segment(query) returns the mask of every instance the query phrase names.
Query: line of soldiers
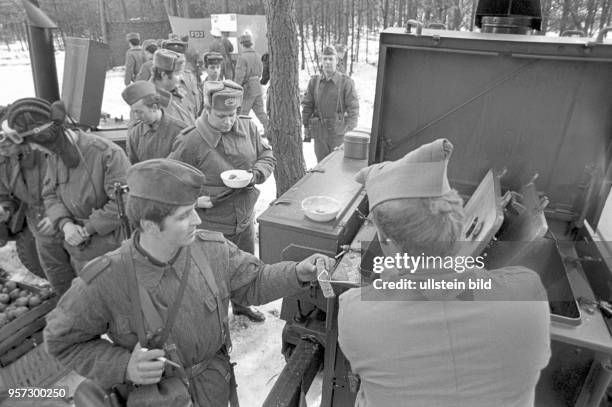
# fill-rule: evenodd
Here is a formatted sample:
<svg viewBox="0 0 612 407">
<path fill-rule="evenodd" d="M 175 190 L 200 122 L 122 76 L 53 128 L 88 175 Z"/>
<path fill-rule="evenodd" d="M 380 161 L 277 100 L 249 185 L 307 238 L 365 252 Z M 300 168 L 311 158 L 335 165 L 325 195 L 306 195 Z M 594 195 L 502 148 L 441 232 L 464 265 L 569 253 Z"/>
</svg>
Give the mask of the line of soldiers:
<svg viewBox="0 0 612 407">
<path fill-rule="evenodd" d="M 180 280 L 178 263 L 191 264 L 200 269 L 213 267 L 223 289 L 212 317 L 226 315 L 230 297 L 234 314 L 243 314 L 255 321 L 263 321 L 263 315 L 248 305 L 264 303 L 299 290 L 315 277 L 315 265 L 316 255 L 299 264 L 285 263 L 269 268 L 254 257 L 254 208 L 259 192 L 253 185 L 263 183 L 274 170 L 275 161 L 271 148 L 248 116 L 238 116 L 240 107 L 252 108 L 267 128 L 260 82 L 263 64 L 253 49 L 249 32 L 239 38 L 245 52 L 239 57 L 234 75 L 243 85 L 221 78 L 223 58 L 218 52 L 203 55 L 208 80 L 198 83 L 197 56 L 189 53 L 185 42 L 175 38 L 163 42 L 160 49 L 145 41 L 145 51 L 151 54 L 149 80 L 130 83 L 121 94 L 130 106 L 133 120 L 128 129 L 127 154 L 111 141 L 66 124 L 66 112 L 61 102 L 52 105 L 38 98 L 16 100 L 4 113 L 0 145 L 1 165 L 7 168 L 0 175 L 0 224 L 16 213 L 15 197 L 28 205 L 27 224 L 34 234 L 40 262 L 49 281 L 62 298 L 57 308 L 49 317 L 45 335 L 48 351 L 81 374 L 103 385 L 120 377 L 141 385 L 162 375 L 154 352 L 141 349 L 126 315 L 131 306 L 125 282 L 115 274 L 126 274 L 125 266 L 117 257 L 126 245 L 141 255 L 142 267 L 136 266 L 138 280 L 149 281 L 154 304 L 163 315 L 176 293 L 178 279 L 158 279 L 171 269 Z M 200 324 L 207 333 L 187 331 L 175 339 L 184 353 L 177 362 L 199 369 L 197 374 L 187 379 L 198 383 L 190 396 L 201 405 L 225 405 L 235 389 L 223 385 L 231 371 L 228 358 L 229 344 L 224 340 L 217 344 L 216 336 L 228 336 L 227 323 L 209 326 L 207 317 Z M 127 200 L 127 215 L 137 232 L 125 242 L 114 186 L 127 183 L 133 193 Z M 234 190 L 225 186 L 219 174 L 228 169 L 243 169 L 253 174 L 247 187 Z M 182 250 L 195 242 L 204 248 L 205 256 L 190 256 Z M 193 328 L 194 320 L 178 318 L 176 327 Z M 212 289 L 211 282 L 193 282 L 192 288 Z M 130 60 L 139 51 L 134 37 L 130 39 L 134 47 L 127 53 Z M 107 332 L 116 345 L 94 338 Z M 192 297 L 202 293 L 186 291 L 189 304 L 198 304 Z M 157 266 L 159 273 L 152 281 L 146 274 Z M 144 60 L 137 74 L 147 75 Z M 134 73 L 136 62 L 125 64 Z M 109 286 L 118 292 L 112 295 L 106 291 Z M 152 369 L 143 376 L 141 369 Z M 201 322 L 197 313 L 190 316 Z"/>
<path fill-rule="evenodd" d="M 45 272 L 56 291 L 63 294 L 56 309 L 49 314 L 44 334 L 47 352 L 92 381 L 84 386 L 108 388 L 120 383 L 147 385 L 179 375 L 189 384 L 188 399 L 201 406 L 227 406 L 228 400 L 237 401 L 229 355 L 230 345 L 227 313 L 230 299 L 234 302 L 234 312 L 241 307 L 248 313 L 250 304 L 262 304 L 307 288 L 316 277 L 315 261 L 322 258 L 330 268 L 334 260 L 316 254 L 299 263 L 285 262 L 267 266 L 254 256 L 253 208 L 259 192 L 253 185 L 263 183 L 272 172 L 275 162 L 271 149 L 250 118 L 236 115 L 243 98 L 242 87 L 231 81 L 206 81 L 203 88 L 205 107 L 193 126 L 189 126 L 168 115 L 161 102 L 162 98 L 154 82 L 139 81 L 127 87 L 121 95 L 131 105 L 138 120 L 130 130 L 141 129 L 140 139 L 131 140 L 130 155 L 134 162 L 115 144 L 101 137 L 68 125 L 64 105 L 33 98 L 17 100 L 5 111 L 0 142 L 1 162 L 18 162 L 16 179 L 27 183 L 28 158 L 41 158 L 36 171 L 44 174 L 41 196 L 36 203 L 44 207 L 44 219 L 34 214 L 28 225 L 49 238 L 55 250 L 40 250 L 41 261 L 55 260 L 61 268 L 45 267 Z M 130 312 L 135 308 L 134 297 L 127 291 L 130 269 L 121 256 L 128 252 L 132 269 L 162 319 L 173 319 L 172 342 L 179 353 L 165 349 L 166 341 L 156 346 L 139 337 Z M 136 231 L 128 240 L 124 240 L 114 189 L 116 183 L 129 185 L 125 212 Z M 246 188 L 230 189 L 223 184 L 219 174 L 228 169 L 243 169 L 253 174 Z M 154 154 L 159 148 L 170 150 L 169 158 L 139 159 L 139 154 Z M 179 130 L 173 143 L 168 143 L 158 131 L 165 129 Z M 171 317 L 168 307 L 176 297 L 181 298 L 180 312 Z M 162 356 L 185 368 L 178 371 L 165 369 L 166 363 L 157 359 Z M 4 216 L 10 217 L 15 208 L 0 201 Z M 11 197 L 13 193 L 7 187 L 0 195 Z M 155 331 L 147 321 L 150 330 L 143 338 L 150 338 Z M 187 288 L 178 293 L 183 278 Z M 100 338 L 107 333 L 112 342 Z"/>
<path fill-rule="evenodd" d="M 231 42 L 214 28 L 211 33 L 214 39 L 207 52 L 200 57 L 197 51 L 188 46 L 186 38 L 181 39 L 175 34 L 171 34 L 168 40 L 158 41 L 147 38 L 140 47 L 140 37 L 138 33 L 128 33 L 126 37 L 130 46 L 126 54 L 124 83 L 127 86 L 136 81 L 151 81 L 157 86 L 164 102 L 172 115 L 191 126 L 203 110 L 203 98 L 201 73 L 203 64 L 207 77 L 203 80 L 232 80 L 243 87 L 243 102 L 240 108 L 241 113 L 247 115 L 253 110 L 266 131 L 268 124 L 268 119 L 263 102 L 263 90 L 260 82 L 263 72 L 263 64 L 261 56 L 253 49 L 253 39 L 251 33 L 247 31 L 238 38 L 242 49 L 234 68 L 230 55 L 234 51 Z"/>
</svg>

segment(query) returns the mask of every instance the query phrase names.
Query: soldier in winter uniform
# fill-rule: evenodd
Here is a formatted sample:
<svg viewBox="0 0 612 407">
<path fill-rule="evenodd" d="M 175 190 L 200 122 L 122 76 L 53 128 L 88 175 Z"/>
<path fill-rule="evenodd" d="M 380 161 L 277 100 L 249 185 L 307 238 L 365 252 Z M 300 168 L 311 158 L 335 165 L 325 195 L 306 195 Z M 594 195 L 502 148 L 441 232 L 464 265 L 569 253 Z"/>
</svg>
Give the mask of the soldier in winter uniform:
<svg viewBox="0 0 612 407">
<path fill-rule="evenodd" d="M 153 63 L 153 54 L 157 51 L 158 47 L 155 40 L 151 39 L 143 41 L 143 51 L 146 60 L 141 67 L 135 81 L 149 81 L 152 75 Z"/>
<path fill-rule="evenodd" d="M 191 114 L 194 118 L 200 115 L 202 108 L 202 101 L 201 90 L 199 86 L 199 77 L 197 71 L 197 63 L 198 55 L 197 51 L 192 48 L 188 47 L 188 43 L 179 39 L 177 35 L 171 33 L 171 39 L 163 41 L 162 48 L 170 50 L 182 55 L 185 61 L 179 82 L 178 83 L 178 88 L 185 97 L 187 103 Z"/>
<path fill-rule="evenodd" d="M 137 226 L 137 231 L 116 250 L 91 262 L 49 315 L 44 333 L 48 353 L 105 389 L 124 381 L 141 386 L 158 383 L 162 378 L 165 363 L 157 359 L 163 355 L 184 367 L 184 373 L 180 373 L 189 382 L 189 393 L 195 407 L 224 407 L 237 405 L 232 369 L 228 353 L 230 344 L 227 313 L 230 298 L 243 304 L 259 304 L 299 292 L 316 278 L 315 260 L 323 258 L 328 268 L 333 266 L 333 260 L 321 255 L 314 255 L 299 263 L 288 262 L 266 265 L 253 255 L 242 251 L 220 233 L 195 229 L 201 221 L 194 207 L 206 178 L 200 171 L 186 164 L 166 159 L 156 159 L 139 163 L 130 168 L 127 177 L 129 192 L 126 207 L 129 220 Z M 141 346 L 140 337 L 150 338 L 151 330 L 147 321 L 145 307 L 158 315 L 165 325 L 168 318 L 172 318 L 168 341 L 158 346 Z M 147 334 L 137 332 L 133 309 L 140 306 L 129 292 L 135 284 L 141 301 Z M 176 298 L 180 298 L 176 312 L 169 311 Z M 164 374 L 164 380 L 179 373 L 172 371 Z M 113 342 L 99 337 L 106 332 Z M 145 296 L 150 305 L 145 306 Z"/>
<path fill-rule="evenodd" d="M 155 87 L 151 82 L 137 81 L 124 89 L 122 96 L 126 103 L 130 105 L 132 115 L 137 121 L 132 127 L 128 128 L 128 138 L 126 142 L 128 156 L 132 164 L 154 158 L 166 158 L 171 151 L 177 135 L 185 128 L 186 124 L 166 113 L 160 102 L 161 98 L 157 93 Z"/>
<path fill-rule="evenodd" d="M 239 56 L 236 65 L 234 81 L 242 86 L 244 90 L 243 99 L 240 113 L 243 115 L 248 115 L 252 109 L 263 126 L 265 132 L 268 127 L 268 117 L 264 109 L 263 96 L 263 90 L 260 82 L 263 70 L 263 64 L 259 55 L 253 48 L 252 36 L 248 32 L 240 36 L 240 43 L 243 48 L 242 52 Z"/>
<path fill-rule="evenodd" d="M 184 66 L 185 59 L 181 54 L 165 49 L 161 49 L 155 52 L 153 59 L 153 74 L 151 81 L 156 86 L 157 91 L 161 98 L 161 102 L 167 113 L 175 118 L 180 120 L 189 125 L 195 124 L 194 108 L 191 105 L 185 94 L 179 87 Z"/>
<path fill-rule="evenodd" d="M 359 103 L 353 80 L 344 74 L 337 71 L 337 56 L 335 48 L 327 46 L 322 50 L 323 59 L 322 74 L 313 76 L 310 80 L 302 102 L 302 118 L 307 140 L 314 137 L 315 143 L 315 153 L 318 161 L 320 161 L 336 148 L 342 144 L 344 134 L 356 127 L 359 114 Z"/>
<path fill-rule="evenodd" d="M 143 52 L 143 49 L 140 45 L 140 35 L 137 33 L 127 33 L 126 38 L 129 44 L 129 48 L 126 52 L 125 61 L 125 67 L 124 84 L 126 86 L 136 80 L 142 66 L 146 61 L 146 57 Z"/>
<path fill-rule="evenodd" d="M 8 116 L 16 115 L 22 117 L 21 121 L 14 124 L 18 133 L 29 134 L 24 139 L 32 148 L 41 150 L 50 155 L 42 192 L 46 215 L 53 228 L 62 232 L 64 239 L 63 246 L 70 255 L 70 263 L 47 272 L 51 281 L 56 277 L 65 290 L 70 284 L 68 274 L 73 273 L 69 265 L 78 273 L 88 261 L 117 247 L 122 239 L 121 224 L 117 214 L 117 206 L 114 200 L 113 190 L 115 182 L 123 183 L 129 162 L 123 150 L 115 144 L 101 137 L 75 129 L 67 129 L 64 123 L 65 111 L 61 102 L 56 102 L 45 116 L 40 109 L 40 98 L 28 103 L 14 103 L 9 110 Z M 59 264 L 66 259 L 59 253 L 43 246 L 38 248 L 42 264 Z"/>
<path fill-rule="evenodd" d="M 203 60 L 205 69 L 207 76 L 204 81 L 217 81 L 222 80 L 221 73 L 221 67 L 223 60 L 222 55 L 216 52 L 208 52 L 203 55 Z"/>
<path fill-rule="evenodd" d="M 202 222 L 201 228 L 222 232 L 227 239 L 236 244 L 240 249 L 254 254 L 254 207 L 260 192 L 253 185 L 263 183 L 273 171 L 275 160 L 270 147 L 260 136 L 254 123 L 246 116 L 237 116 L 237 110 L 242 100 L 242 87 L 231 81 L 218 82 L 206 81 L 204 85 L 205 109 L 194 126 L 179 136 L 172 152 L 169 157 L 192 165 L 201 170 L 207 178 L 202 191 L 207 200 L 201 204 L 208 209 L 198 209 Z M 252 177 L 248 186 L 241 189 L 229 189 L 222 181 L 220 175 L 224 170 L 240 169 L 252 172 Z M 262 321 L 265 317 L 256 310 L 242 307 L 236 303 L 233 309 L 236 314 L 244 314 L 254 321 Z"/>
<path fill-rule="evenodd" d="M 209 52 L 217 52 L 223 56 L 223 63 L 221 69 L 221 79 L 227 79 L 232 80 L 234 76 L 234 69 L 232 60 L 231 55 L 234 51 L 233 45 L 229 40 L 226 33 L 222 34 L 219 30 L 212 28 L 210 32 L 214 39 L 209 48 Z"/>
<path fill-rule="evenodd" d="M 22 99 L 14 102 L 10 117 L 6 117 L 2 124 L 0 147 L 0 228 L 9 226 L 15 234 L 18 228 L 23 227 L 23 217 L 19 212 L 24 211 L 26 224 L 34 237 L 36 251 L 28 254 L 39 257 L 37 253 L 43 251 L 54 254 L 41 260 L 41 266 L 47 278 L 56 292 L 61 295 L 69 286 L 74 276 L 69 256 L 62 244 L 63 239 L 58 230 L 54 228 L 49 218 L 45 214 L 42 192 L 43 182 L 47 166 L 47 159 L 43 152 L 32 149 L 24 137 L 20 137 L 18 132 L 24 132 L 35 127 L 36 123 L 43 124 L 49 122 L 51 106 L 47 101 L 35 99 Z M 27 120 L 23 115 L 28 115 Z M 30 107 L 34 105 L 35 110 Z M 10 220 L 9 225 L 5 224 Z"/>
</svg>

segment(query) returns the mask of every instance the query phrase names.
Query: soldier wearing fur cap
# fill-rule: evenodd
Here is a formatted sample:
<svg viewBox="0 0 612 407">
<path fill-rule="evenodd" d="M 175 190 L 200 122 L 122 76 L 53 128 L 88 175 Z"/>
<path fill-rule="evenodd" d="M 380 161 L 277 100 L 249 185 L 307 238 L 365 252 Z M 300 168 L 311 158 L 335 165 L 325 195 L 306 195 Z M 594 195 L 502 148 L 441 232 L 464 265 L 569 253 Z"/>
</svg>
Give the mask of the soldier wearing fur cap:
<svg viewBox="0 0 612 407">
<path fill-rule="evenodd" d="M 26 251 L 20 258 L 31 271 L 37 271 L 31 267 L 40 267 L 57 291 L 62 294 L 62 284 L 58 284 L 62 273 L 57 271 L 57 267 L 47 261 L 44 265 L 40 263 L 38 252 L 44 250 L 54 253 L 53 257 L 61 259 L 58 266 L 66 265 L 67 285 L 74 275 L 69 262 L 69 256 L 62 245 L 63 238 L 59 232 L 53 228 L 50 219 L 45 214 L 42 192 L 43 182 L 47 166 L 47 158 L 43 152 L 30 148 L 29 144 L 15 138 L 15 131 L 11 128 L 19 118 L 13 114 L 8 121 L 8 108 L 1 108 L 0 119 L 1 126 L 0 133 L 0 247 L 5 244 L 9 234 L 14 235 L 24 233 L 23 228 L 27 226 L 33 237 L 33 244 L 25 245 L 30 240 L 17 238 L 17 248 Z M 38 105 L 36 112 L 30 112 L 31 117 L 42 116 L 42 120 L 48 120 L 50 106 L 47 101 L 35 99 L 25 99 Z M 15 102 L 20 104 L 24 100 Z"/>
<path fill-rule="evenodd" d="M 192 165 L 200 169 L 206 175 L 206 181 L 203 186 L 202 208 L 198 209 L 202 222 L 201 228 L 221 232 L 241 249 L 254 254 L 254 208 L 260 191 L 253 185 L 263 183 L 272 173 L 276 161 L 268 144 L 260 136 L 254 123 L 247 116 L 237 116 L 237 109 L 241 104 L 243 95 L 242 87 L 231 81 L 216 82 L 206 81 L 204 85 L 205 110 L 197 120 L 195 126 L 179 136 L 172 152 L 169 157 Z M 232 189 L 224 185 L 220 175 L 225 170 L 238 169 L 252 172 L 251 181 L 245 188 Z M 263 316 L 252 310 L 244 309 L 237 303 L 234 312 L 247 314 L 252 320 L 263 320 Z"/>
<path fill-rule="evenodd" d="M 180 90 L 179 86 L 181 82 L 185 61 L 184 56 L 175 52 L 165 49 L 161 49 L 155 52 L 153 59 L 153 75 L 150 81 L 156 86 L 157 91 L 161 98 L 162 104 L 170 115 L 180 120 L 191 126 L 195 121 L 194 108 L 190 103 L 184 92 Z"/>
<path fill-rule="evenodd" d="M 171 150 L 177 135 L 188 125 L 172 116 L 168 115 L 161 103 L 161 98 L 158 94 L 155 87 L 151 82 L 137 81 L 124 89 L 121 96 L 130 107 L 132 116 L 137 122 L 128 129 L 126 148 L 129 159 L 132 164 L 149 159 L 167 157 Z"/>
<path fill-rule="evenodd" d="M 123 182 L 129 162 L 123 150 L 115 144 L 100 137 L 75 129 L 68 128 L 64 123 L 65 111 L 61 102 L 57 102 L 47 111 L 40 110 L 40 99 L 27 99 L 12 103 L 8 113 L 9 123 L 13 132 L 10 137 L 16 142 L 27 143 L 30 147 L 50 154 L 42 192 L 46 215 L 53 230 L 62 232 L 64 240 L 63 246 L 70 255 L 70 264 L 61 263 L 66 260 L 58 257 L 58 253 L 41 247 L 38 254 L 52 284 L 61 292 L 69 287 L 75 271 L 79 273 L 86 262 L 117 247 L 122 239 L 121 227 L 112 191 L 114 182 Z"/>
<path fill-rule="evenodd" d="M 314 255 L 300 262 L 285 262 L 267 265 L 251 254 L 244 252 L 217 232 L 197 230 L 201 220 L 196 211 L 196 202 L 202 186 L 206 184 L 205 176 L 197 169 L 184 163 L 169 159 L 156 159 L 139 163 L 130 168 L 126 177 L 129 190 L 126 206 L 127 216 L 137 230 L 120 248 L 91 262 L 50 314 L 44 334 L 48 353 L 105 389 L 126 381 L 137 385 L 135 392 L 141 394 L 154 384 L 177 377 L 189 383 L 187 395 L 195 407 L 219 407 L 238 406 L 235 383 L 229 356 L 231 342 L 227 315 L 230 298 L 242 304 L 259 304 L 302 291 L 316 276 L 315 260 L 322 257 L 329 268 L 334 260 L 321 255 Z M 158 314 L 159 325 L 171 327 L 157 334 L 149 316 Z M 167 368 L 158 358 L 163 356 L 182 366 L 179 370 Z M 112 342 L 99 337 L 106 333 Z M 144 317 L 137 318 L 142 308 Z"/>
<path fill-rule="evenodd" d="M 361 379 L 356 405 L 366 407 L 387 407 L 403 405 L 409 399 L 412 405 L 446 407 L 533 406 L 536 386 L 541 370 L 547 365 L 550 354 L 550 313 L 546 292 L 537 273 L 523 267 L 507 267 L 489 271 L 482 267 L 467 268 L 462 272 L 447 264 L 469 261 L 459 247 L 464 225 L 463 201 L 447 179 L 447 165 L 454 146 L 446 139 L 438 139 L 411 152 L 397 161 L 377 164 L 360 171 L 355 179 L 364 185 L 368 195 L 371 213 L 385 259 L 410 256 L 422 259 L 421 266 L 410 270 L 396 265 L 384 269 L 373 284 L 349 290 L 339 297 L 338 341 L 353 370 Z M 467 281 L 489 280 L 491 289 L 471 289 Z M 428 289 L 430 281 L 449 284 L 447 289 Z M 406 280 L 415 283 L 412 288 L 401 289 Z M 471 253 L 474 259 L 479 253 Z"/>
</svg>

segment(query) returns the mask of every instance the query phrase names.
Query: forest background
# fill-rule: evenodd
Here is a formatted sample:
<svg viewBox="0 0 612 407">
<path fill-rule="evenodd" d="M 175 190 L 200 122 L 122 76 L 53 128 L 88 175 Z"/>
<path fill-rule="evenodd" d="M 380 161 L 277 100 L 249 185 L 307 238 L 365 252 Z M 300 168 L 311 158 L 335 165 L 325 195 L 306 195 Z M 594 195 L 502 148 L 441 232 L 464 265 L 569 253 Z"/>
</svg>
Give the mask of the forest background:
<svg viewBox="0 0 612 407">
<path fill-rule="evenodd" d="M 307 61 L 318 61 L 317 49 L 324 43 L 342 43 L 348 47 L 349 64 L 367 57 L 367 52 L 360 55 L 360 42 L 364 36 L 377 33 L 383 28 L 393 26 L 404 26 L 409 18 L 421 20 L 426 27 L 432 23 L 440 23 L 452 30 L 472 30 L 477 0 L 297 0 L 295 4 L 295 19 L 298 30 L 302 65 Z M 168 15 L 195 18 L 207 17 L 211 14 L 229 13 L 266 15 L 266 0 L 71 0 L 39 0 L 40 7 L 58 24 L 57 48 L 61 49 L 63 36 L 85 37 L 106 42 L 113 45 L 113 33 L 119 33 L 117 40 L 124 41 L 123 33 L 130 31 L 150 32 L 150 29 L 141 29 L 144 25 L 158 27 L 158 38 L 166 38 L 169 31 Z M 612 13 L 612 0 L 541 0 L 542 14 L 542 34 L 578 30 L 590 36 L 611 23 Z M 20 0 L 0 0 L 0 44 L 9 49 L 17 47 L 26 48 L 26 34 L 24 24 L 24 12 Z M 124 61 L 114 61 L 114 65 L 121 65 Z"/>
</svg>

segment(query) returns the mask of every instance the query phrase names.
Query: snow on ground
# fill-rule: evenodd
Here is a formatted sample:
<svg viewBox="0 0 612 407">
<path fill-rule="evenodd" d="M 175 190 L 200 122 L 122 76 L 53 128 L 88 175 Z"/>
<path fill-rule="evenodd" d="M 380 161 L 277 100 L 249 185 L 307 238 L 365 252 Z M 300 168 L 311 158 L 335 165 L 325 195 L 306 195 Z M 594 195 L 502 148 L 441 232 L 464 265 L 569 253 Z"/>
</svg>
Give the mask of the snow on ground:
<svg viewBox="0 0 612 407">
<path fill-rule="evenodd" d="M 253 324 L 244 317 L 235 317 L 230 314 L 230 326 L 233 342 L 232 360 L 237 363 L 236 370 L 240 402 L 244 407 L 260 406 L 274 384 L 284 365 L 284 357 L 280 354 L 281 344 L 281 333 L 285 322 L 279 319 L 281 299 L 258 308 L 267 316 L 266 322 L 261 324 Z M 20 51 L 10 53 L 5 49 L 0 49 L 0 75 L 2 79 L 0 97 L 0 105 L 5 105 L 19 98 L 34 96 L 34 91 L 28 54 Z M 360 99 L 360 110 L 359 127 L 369 129 L 371 125 L 376 77 L 376 66 L 357 62 L 353 76 Z M 113 117 L 129 118 L 129 109 L 120 96 L 123 86 L 123 67 L 118 67 L 107 72 L 102 110 Z M 8 271 L 18 280 L 35 284 L 46 282 L 27 272 L 18 259 L 12 242 L 0 249 L 0 267 Z M 262 191 L 256 206 L 256 215 L 261 214 L 277 196 L 273 176 L 258 188 Z M 317 377 L 307 398 L 308 405 L 315 406 L 320 402 L 321 377 Z M 315 167 L 314 143 L 303 143 L 304 156 L 308 168 Z M 73 373 L 61 380 L 57 385 L 67 385 L 72 393 L 81 378 Z M 370 61 L 377 61 L 378 38 L 372 38 L 369 45 Z M 64 52 L 57 52 L 56 57 L 61 92 Z M 300 90 L 304 92 L 310 75 L 307 71 L 300 71 Z M 361 53 L 365 56 L 365 44 Z"/>
</svg>

